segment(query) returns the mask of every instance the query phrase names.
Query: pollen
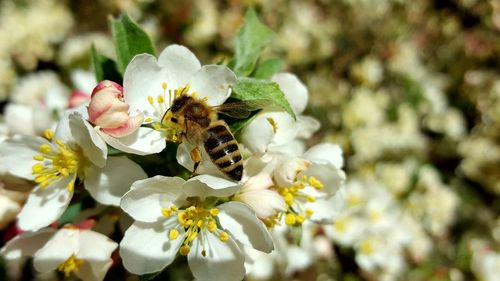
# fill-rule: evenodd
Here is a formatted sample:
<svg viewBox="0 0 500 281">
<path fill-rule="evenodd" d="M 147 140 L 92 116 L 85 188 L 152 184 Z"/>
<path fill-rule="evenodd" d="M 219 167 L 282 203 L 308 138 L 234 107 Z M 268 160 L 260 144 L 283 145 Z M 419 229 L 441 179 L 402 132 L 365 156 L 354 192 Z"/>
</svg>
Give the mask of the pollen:
<svg viewBox="0 0 500 281">
<path fill-rule="evenodd" d="M 187 208 L 181 210 L 177 210 L 177 206 L 173 205 L 170 207 L 162 209 L 162 215 L 166 217 L 171 217 L 172 215 L 176 215 L 179 225 L 183 227 L 185 231 L 183 238 L 183 245 L 179 250 L 180 255 L 187 255 L 189 252 L 193 241 L 200 237 L 204 238 L 202 231 L 207 231 L 216 234 L 221 241 L 226 241 L 231 237 L 228 233 L 221 231 L 218 227 L 216 218 L 219 213 L 219 209 L 215 208 L 207 208 L 203 206 L 193 205 Z M 179 234 L 178 230 L 174 228 L 170 228 L 168 234 L 170 240 L 176 239 Z M 206 239 L 201 239 L 202 243 Z"/>
<path fill-rule="evenodd" d="M 167 83 L 166 82 L 162 82 L 162 89 L 165 90 L 167 89 Z"/>
<path fill-rule="evenodd" d="M 164 97 L 161 95 L 159 95 L 157 99 L 157 101 L 159 104 L 164 103 Z"/>
<path fill-rule="evenodd" d="M 190 246 L 186 245 L 184 245 L 180 247 L 179 253 L 184 256 L 187 256 L 189 254 L 190 250 Z"/>
<path fill-rule="evenodd" d="M 61 141 L 56 139 L 55 143 L 48 143 L 42 144 L 39 148 L 41 155 L 34 156 L 33 159 L 39 162 L 34 164 L 32 167 L 32 173 L 35 177 L 35 182 L 43 188 L 45 188 L 61 178 L 72 176 L 75 178 L 67 185 L 68 192 L 73 192 L 74 186 L 74 181 L 78 175 L 80 166 L 84 162 L 84 158 L 81 152 L 70 147 Z M 46 132 L 47 137 L 53 137 L 51 132 Z"/>
<path fill-rule="evenodd" d="M 169 238 L 170 240 L 174 240 L 178 238 L 179 234 L 178 230 L 176 229 L 170 229 L 169 234 Z"/>
<path fill-rule="evenodd" d="M 219 239 L 224 242 L 228 241 L 229 239 L 229 234 L 227 232 L 223 231 L 219 234 Z"/>
<path fill-rule="evenodd" d="M 360 250 L 363 254 L 368 255 L 373 253 L 374 251 L 374 246 L 372 241 L 370 240 L 364 240 L 360 245 Z"/>
<path fill-rule="evenodd" d="M 58 266 L 58 270 L 64 274 L 66 278 L 70 277 L 72 273 L 76 273 L 79 271 L 79 267 L 84 263 L 84 260 L 76 258 L 73 254 L 67 260 Z"/>
<path fill-rule="evenodd" d="M 322 189 L 324 187 L 322 183 L 317 179 L 315 177 L 311 176 L 309 179 L 309 184 L 313 187 L 317 189 Z"/>
<path fill-rule="evenodd" d="M 51 141 L 52 140 L 54 136 L 54 132 L 50 129 L 46 129 L 44 132 L 44 136 L 47 140 Z"/>
<path fill-rule="evenodd" d="M 285 218 L 285 223 L 288 225 L 293 225 L 295 224 L 297 220 L 295 214 L 289 213 L 288 213 Z"/>
<path fill-rule="evenodd" d="M 152 105 L 154 105 L 154 98 L 152 96 L 148 96 L 147 98 L 148 102 Z"/>
</svg>

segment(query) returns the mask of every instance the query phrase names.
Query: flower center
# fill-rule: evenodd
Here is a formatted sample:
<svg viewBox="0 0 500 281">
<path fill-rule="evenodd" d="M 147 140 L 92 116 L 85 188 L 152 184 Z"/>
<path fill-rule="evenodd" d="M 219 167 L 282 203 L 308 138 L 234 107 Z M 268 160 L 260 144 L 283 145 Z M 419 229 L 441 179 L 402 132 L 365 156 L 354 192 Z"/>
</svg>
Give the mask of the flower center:
<svg viewBox="0 0 500 281">
<path fill-rule="evenodd" d="M 39 149 L 40 155 L 33 156 L 34 160 L 40 161 L 32 166 L 32 174 L 35 175 L 35 182 L 40 184 L 41 188 L 45 188 L 56 181 L 63 177 L 74 175 L 75 178 L 81 163 L 83 162 L 83 157 L 82 153 L 71 148 L 60 140 L 55 140 L 54 142 L 42 144 Z M 55 134 L 50 130 L 46 130 L 44 134 L 47 140 L 52 141 Z M 74 179 L 67 186 L 68 191 L 72 192 L 74 188 Z"/>
<path fill-rule="evenodd" d="M 86 261 L 77 258 L 73 255 L 71 255 L 67 260 L 59 265 L 58 268 L 59 271 L 64 273 L 65 277 L 68 278 L 72 273 L 76 273 L 79 271 L 79 267 Z"/>
<path fill-rule="evenodd" d="M 366 240 L 365 240 L 361 243 L 359 248 L 362 254 L 369 255 L 373 253 L 375 249 L 374 246 L 373 241 L 369 239 L 368 239 Z"/>
<path fill-rule="evenodd" d="M 295 181 L 290 187 L 278 187 L 278 191 L 285 201 L 288 210 L 284 213 L 285 217 L 285 223 L 288 225 L 300 225 L 309 217 L 313 214 L 313 210 L 305 207 L 304 202 L 316 202 L 316 197 L 310 194 L 309 194 L 304 190 L 308 187 L 312 187 L 317 190 L 321 190 L 324 186 L 319 180 L 312 176 L 309 177 L 304 175 L 300 179 Z M 283 214 L 279 214 L 274 220 L 278 222 Z M 269 227 L 269 222 L 265 222 L 266 223 Z"/>
<path fill-rule="evenodd" d="M 219 229 L 217 225 L 216 218 L 219 212 L 218 208 L 212 208 L 208 209 L 200 206 L 191 206 L 183 210 L 178 210 L 176 206 L 172 205 L 171 207 L 162 209 L 163 216 L 168 217 L 175 215 L 177 216 L 178 222 L 185 230 L 183 245 L 180 247 L 179 254 L 186 256 L 190 252 L 191 244 L 199 235 L 204 230 L 208 230 L 210 233 L 214 233 L 218 235 L 220 240 L 224 242 L 229 239 L 229 234 L 226 232 Z M 171 228 L 168 233 L 170 241 L 178 238 L 179 233 L 177 229 Z M 201 253 L 204 257 L 206 252 L 204 248 Z"/>
</svg>

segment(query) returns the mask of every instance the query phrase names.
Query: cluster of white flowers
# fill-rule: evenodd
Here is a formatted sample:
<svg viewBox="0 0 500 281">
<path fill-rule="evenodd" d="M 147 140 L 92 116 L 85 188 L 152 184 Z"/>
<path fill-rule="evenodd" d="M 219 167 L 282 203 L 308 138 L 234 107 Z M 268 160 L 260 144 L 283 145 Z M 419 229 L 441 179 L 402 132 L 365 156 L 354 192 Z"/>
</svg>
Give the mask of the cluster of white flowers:
<svg viewBox="0 0 500 281">
<path fill-rule="evenodd" d="M 176 176 L 146 175 L 141 166 L 124 156 L 111 156 L 110 149 L 144 157 L 162 152 L 172 136 L 162 123 L 174 99 L 181 95 L 189 95 L 211 106 L 220 106 L 230 95 L 237 78 L 227 67 L 219 65 L 202 65 L 191 51 L 181 45 L 169 45 L 157 58 L 147 54 L 137 55 L 125 69 L 123 86 L 107 80 L 96 85 L 89 99 L 82 105 L 63 111 L 68 102 L 56 108 L 62 112 L 53 132 L 48 122 L 40 138 L 36 129 L 4 140 L 0 148 L 0 172 L 36 183 L 17 217 L 17 225 L 24 233 L 7 243 L 0 253 L 9 261 L 33 255 L 35 270 L 45 272 L 56 269 L 68 276 L 75 274 L 85 280 L 102 280 L 112 263 L 110 256 L 117 246 L 124 266 L 131 273 L 141 275 L 163 271 L 179 255 L 186 256 L 192 273 L 197 280 L 241 280 L 246 274 L 245 266 L 252 263 L 250 256 L 253 250 L 271 254 L 280 239 L 278 233 L 289 228 L 314 223 L 331 224 L 342 203 L 339 190 L 344 181 L 342 150 L 335 144 L 321 143 L 306 150 L 305 141 L 320 127 L 317 120 L 302 114 L 308 102 L 308 91 L 296 76 L 288 73 L 275 74 L 271 79 L 280 86 L 297 119 L 277 107 L 266 106 L 242 129 L 240 148 L 244 157 L 244 172 L 240 181 L 231 180 L 210 161 L 207 153 L 202 149 L 202 163 L 188 180 Z M 106 208 L 99 216 L 79 217 L 80 225 L 73 221 L 57 229 L 67 209 L 85 198 L 87 193 L 99 205 L 118 206 L 133 219 L 121 241 L 114 242 L 105 236 L 89 229 L 106 214 Z M 190 170 L 194 168 L 191 143 L 185 140 L 178 146 L 176 158 L 179 164 Z M 36 100 L 37 91 L 22 91 L 28 101 Z M 46 93 L 60 85 L 55 81 L 55 86 L 37 89 Z M 68 94 L 58 101 L 69 101 Z M 173 136 L 182 135 L 183 131 L 177 131 Z M 22 102 L 24 96 L 16 94 Z"/>
</svg>

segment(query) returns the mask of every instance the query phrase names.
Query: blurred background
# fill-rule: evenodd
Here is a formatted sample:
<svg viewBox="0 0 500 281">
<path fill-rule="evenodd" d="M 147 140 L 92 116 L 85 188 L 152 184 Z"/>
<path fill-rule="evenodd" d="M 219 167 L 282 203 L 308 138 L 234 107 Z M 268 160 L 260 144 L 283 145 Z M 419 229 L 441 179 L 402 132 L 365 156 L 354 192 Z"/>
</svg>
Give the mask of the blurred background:
<svg viewBox="0 0 500 281">
<path fill-rule="evenodd" d="M 52 120 L 53 112 L 90 93 L 96 83 L 90 60 L 90 49 L 93 44 L 98 52 L 111 58 L 115 57 L 107 16 L 126 12 L 143 27 L 153 39 L 158 51 L 173 43 L 186 45 L 206 64 L 224 61 L 232 56 L 235 35 L 242 22 L 246 7 L 253 6 L 262 21 L 276 33 L 273 41 L 261 57 L 283 59 L 283 71 L 295 73 L 309 89 L 309 105 L 306 113 L 320 120 L 323 128 L 310 140 L 310 145 L 325 141 L 337 143 L 343 147 L 347 179 L 345 190 L 346 205 L 333 226 L 304 226 L 302 239 L 286 236 L 279 250 L 285 255 L 263 258 L 247 280 L 453 280 L 498 280 L 500 271 L 500 2 L 496 0 L 312 0 L 296 1 L 226 0 L 171 1 L 135 0 L 111 1 L 1 0 L 0 5 L 0 96 L 1 106 L 0 139 L 17 133 L 40 134 Z M 8 190 L 26 184 L 2 177 L 0 186 L 0 246 L 13 235 L 13 221 L 26 195 Z M 190 280 L 178 269 L 172 268 L 169 280 Z M 112 270 L 107 279 L 124 279 L 125 273 Z M 306 249 L 307 260 L 295 257 L 296 248 Z M 6 269 L 0 260 L 0 280 Z M 27 273 L 23 281 L 35 277 Z M 59 101 L 50 96 L 64 96 Z"/>
</svg>

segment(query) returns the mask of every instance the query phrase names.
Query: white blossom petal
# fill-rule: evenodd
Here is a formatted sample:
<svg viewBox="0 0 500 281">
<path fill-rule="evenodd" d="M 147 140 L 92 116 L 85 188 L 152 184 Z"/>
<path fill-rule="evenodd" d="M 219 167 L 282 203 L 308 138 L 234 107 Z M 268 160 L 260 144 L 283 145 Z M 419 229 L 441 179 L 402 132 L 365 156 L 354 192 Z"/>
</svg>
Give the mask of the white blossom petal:
<svg viewBox="0 0 500 281">
<path fill-rule="evenodd" d="M 158 65 L 167 70 L 168 72 L 168 81 L 167 81 L 169 88 L 174 89 L 179 87 L 184 86 L 188 83 L 193 74 L 197 72 L 201 67 L 201 65 L 199 61 L 196 57 L 190 50 L 183 46 L 174 44 L 168 46 L 163 50 L 158 59 Z"/>
<path fill-rule="evenodd" d="M 118 244 L 106 236 L 97 232 L 90 230 L 80 230 L 79 235 L 79 248 L 76 257 L 92 263 L 95 262 L 109 262 L 112 252 L 118 247 Z"/>
<path fill-rule="evenodd" d="M 94 262 L 88 263 L 90 262 L 85 262 L 80 266 L 78 270 L 79 271 L 74 274 L 77 276 L 81 279 L 87 281 L 102 281 L 107 273 L 108 269 L 110 268 L 113 263 L 113 261 L 110 257 L 107 261 Z"/>
<path fill-rule="evenodd" d="M 338 169 L 342 168 L 344 163 L 342 155 L 342 150 L 340 146 L 335 144 L 329 143 L 321 143 L 312 147 L 304 153 L 303 157 L 313 162 L 322 164 L 326 163 L 330 163 L 337 167 Z"/>
<path fill-rule="evenodd" d="M 312 221 L 320 223 L 333 223 L 339 215 L 344 207 L 345 200 L 342 192 L 338 192 L 333 195 L 325 198 L 319 198 L 314 202 L 310 203 L 306 203 L 306 208 L 310 208 L 313 212 L 310 218 Z"/>
<path fill-rule="evenodd" d="M 136 220 L 144 222 L 156 222 L 162 215 L 162 207 L 170 202 L 174 202 L 182 193 L 182 187 L 184 180 L 178 177 L 171 177 L 155 176 L 155 177 L 137 181 L 132 185 L 132 189 L 123 196 L 120 205 L 123 210 Z"/>
<path fill-rule="evenodd" d="M 321 123 L 316 118 L 308 116 L 303 115 L 299 115 L 298 117 L 297 115 L 297 125 L 298 129 L 297 132 L 297 137 L 300 138 L 304 139 L 308 139 L 316 132 L 320 129 L 321 125 Z"/>
<path fill-rule="evenodd" d="M 76 252 L 78 248 L 78 244 L 79 230 L 75 229 L 61 229 L 40 249 L 34 254 L 34 259 L 33 264 L 36 270 L 40 272 L 46 272 L 51 271 L 57 268 L 60 264 L 64 262 L 69 258 Z"/>
<path fill-rule="evenodd" d="M 203 200 L 204 198 L 212 196 L 217 197 L 224 197 L 229 196 L 233 194 L 241 187 L 238 183 L 221 178 L 209 175 L 199 175 L 189 179 L 184 185 L 183 188 L 183 192 L 188 196 L 193 196 L 199 197 Z"/>
<path fill-rule="evenodd" d="M 318 193 L 323 194 L 327 196 L 335 194 L 345 181 L 345 173 L 332 164 L 318 164 L 313 162 L 309 168 L 303 173 L 299 176 L 303 175 L 312 176 L 319 180 L 323 184 L 323 188 L 317 191 Z"/>
<path fill-rule="evenodd" d="M 71 132 L 74 139 L 79 145 L 83 150 L 84 155 L 95 165 L 99 167 L 103 167 L 106 163 L 107 154 L 108 152 L 106 143 L 104 141 L 98 134 L 94 129 L 91 124 L 84 120 L 82 116 L 81 116 L 76 113 L 72 113 L 74 114 L 69 115 L 69 120 Z"/>
<path fill-rule="evenodd" d="M 0 173 L 8 173 L 18 177 L 31 180 L 35 178 L 32 172 L 32 167 L 36 162 L 33 157 L 40 154 L 39 148 L 42 144 L 49 143 L 44 139 L 39 137 L 23 136 L 17 136 L 9 140 L 2 142 L 0 146 Z"/>
<path fill-rule="evenodd" d="M 91 166 L 86 170 L 86 175 L 84 181 L 85 187 L 94 198 L 101 204 L 119 206 L 121 197 L 129 190 L 133 182 L 146 178 L 147 176 L 140 166 L 126 157 L 110 157 L 107 161 L 106 165 L 102 168 Z"/>
<path fill-rule="evenodd" d="M 157 131 L 150 128 L 144 127 L 140 127 L 138 130 L 130 135 L 120 138 L 115 138 L 103 132 L 99 131 L 99 133 L 109 145 L 119 150 L 129 153 L 140 155 L 146 155 L 161 152 L 165 148 L 166 144 L 165 140 L 161 133 Z"/>
<path fill-rule="evenodd" d="M 5 123 L 7 126 L 9 134 L 14 134 L 35 135 L 38 133 L 35 128 L 34 119 L 34 111 L 33 107 L 27 105 L 19 104 L 9 103 L 5 106 L 4 113 Z M 18 125 L 22 123 L 22 126 Z"/>
<path fill-rule="evenodd" d="M 185 230 L 177 223 L 177 217 L 174 216 L 164 221 L 153 223 L 134 222 L 125 233 L 120 245 L 120 254 L 125 268 L 132 273 L 141 275 L 149 273 L 158 272 L 171 263 L 174 259 L 183 241 Z M 179 234 L 176 240 L 170 240 L 168 232 L 172 228 L 176 228 Z"/>
<path fill-rule="evenodd" d="M 190 171 L 192 171 L 194 167 L 194 162 L 191 157 L 191 152 L 194 146 L 186 142 L 182 142 L 178 147 L 176 157 L 178 163 Z M 200 163 L 197 169 L 197 173 L 202 174 L 207 174 L 216 175 L 220 177 L 226 176 L 221 172 L 219 170 L 212 162 L 210 157 L 202 147 L 201 152 L 202 158 Z"/>
<path fill-rule="evenodd" d="M 188 262 L 190 269 L 197 281 L 210 281 L 215 280 L 222 281 L 226 281 L 242 280 L 245 274 L 244 261 L 244 256 L 235 242 L 231 239 L 224 242 L 220 240 L 218 236 L 208 231 L 203 231 L 197 239 L 194 240 L 190 251 L 188 255 Z M 202 251 L 205 251 L 205 255 L 202 255 Z"/>
<path fill-rule="evenodd" d="M 236 84 L 236 77 L 234 73 L 225 66 L 217 65 L 206 65 L 201 68 L 192 78 L 190 81 L 192 91 L 197 93 L 199 98 L 207 98 L 208 105 L 213 106 L 220 105 L 224 103 L 230 95 L 230 86 Z"/>
<path fill-rule="evenodd" d="M 37 251 L 53 236 L 57 229 L 50 228 L 46 228 L 35 232 L 26 232 L 19 235 L 15 237 L 7 243 L 4 247 L 0 249 L 0 255 L 8 260 L 15 260 L 19 259 L 23 257 L 28 257 L 32 256 Z"/>
<path fill-rule="evenodd" d="M 69 183 L 75 180 L 75 175 L 70 175 L 61 179 L 45 188 L 38 186 L 29 194 L 27 201 L 18 216 L 18 225 L 22 230 L 29 231 L 35 231 L 41 228 L 49 225 L 58 219 L 66 209 L 73 195 L 73 192 L 69 192 L 67 188 Z"/>
<path fill-rule="evenodd" d="M 124 94 L 125 102 L 130 105 L 130 113 L 134 115 L 138 111 L 144 112 L 146 116 L 150 116 L 154 115 L 154 109 L 149 103 L 147 99 L 148 96 L 156 97 L 163 92 L 162 84 L 167 81 L 168 78 L 167 69 L 163 68 L 159 66 L 155 57 L 148 54 L 141 54 L 134 57 L 125 70 L 123 82 Z"/>
<path fill-rule="evenodd" d="M 279 73 L 274 75 L 270 80 L 277 83 L 284 94 L 287 100 L 291 106 L 295 114 L 297 115 L 301 114 L 304 110 L 307 104 L 308 100 L 308 91 L 305 85 L 300 81 L 296 75 L 289 73 Z"/>
<path fill-rule="evenodd" d="M 228 202 L 217 206 L 220 211 L 218 216 L 220 223 L 231 235 L 234 239 L 245 245 L 264 252 L 270 253 L 274 248 L 272 239 L 264 224 L 257 218 L 255 214 L 250 208 L 243 204 L 238 202 Z"/>
</svg>

